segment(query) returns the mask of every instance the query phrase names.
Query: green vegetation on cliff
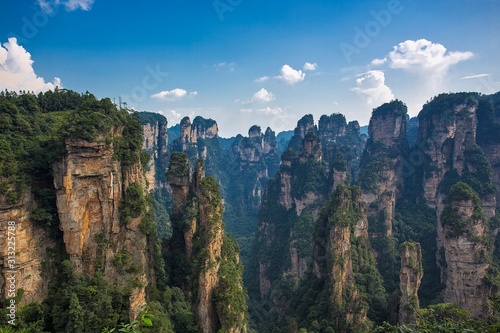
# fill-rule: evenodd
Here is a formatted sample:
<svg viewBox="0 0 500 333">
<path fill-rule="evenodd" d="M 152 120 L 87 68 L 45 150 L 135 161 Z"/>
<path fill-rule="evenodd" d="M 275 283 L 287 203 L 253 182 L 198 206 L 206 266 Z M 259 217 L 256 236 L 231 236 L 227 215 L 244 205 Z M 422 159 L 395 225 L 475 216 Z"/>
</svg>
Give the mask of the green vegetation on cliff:
<svg viewBox="0 0 500 333">
<path fill-rule="evenodd" d="M 120 207 L 121 219 L 125 222 L 132 218 L 141 217 L 140 229 L 147 237 L 147 246 L 144 250 L 152 266 L 149 272 L 141 272 L 150 278 L 148 290 L 149 314 L 155 316 L 151 323 L 146 313 L 136 322 L 129 323 L 130 296 L 133 289 L 144 285 L 138 277 L 138 267 L 133 261 L 132 254 L 120 250 L 113 258 L 106 258 L 105 250 L 112 244 L 105 234 L 94 235 L 97 246 L 95 261 L 95 273 L 91 278 L 87 272 L 75 273 L 64 247 L 62 234 L 59 230 L 59 222 L 54 185 L 53 164 L 61 160 L 66 152 L 66 142 L 79 141 L 101 142 L 109 149 L 113 149 L 114 157 L 125 171 L 132 167 L 147 164 L 146 156 L 141 153 L 142 139 L 142 128 L 137 114 L 118 109 L 109 99 L 97 100 L 91 93 L 80 94 L 67 90 L 57 90 L 36 95 L 0 92 L 0 185 L 2 203 L 8 210 L 10 205 L 18 204 L 22 195 L 30 191 L 38 206 L 31 214 L 30 219 L 41 227 L 49 230 L 50 240 L 56 246 L 47 249 L 47 255 L 42 264 L 42 274 L 49 284 L 48 297 L 40 304 L 33 303 L 19 308 L 18 328 L 36 332 L 69 332 L 73 333 L 100 332 L 106 328 L 124 329 L 129 326 L 154 325 L 150 327 L 141 327 L 142 332 L 173 332 L 169 314 L 165 309 L 167 302 L 158 303 L 165 288 L 163 262 L 151 208 L 152 200 L 144 194 L 143 189 L 138 182 L 130 184 L 126 189 Z M 111 285 L 105 276 L 106 260 L 122 273 L 122 280 L 117 285 Z M 4 309 L 2 305 L 0 325 L 5 323 Z M 19 303 L 22 298 L 22 290 L 19 290 Z"/>
</svg>

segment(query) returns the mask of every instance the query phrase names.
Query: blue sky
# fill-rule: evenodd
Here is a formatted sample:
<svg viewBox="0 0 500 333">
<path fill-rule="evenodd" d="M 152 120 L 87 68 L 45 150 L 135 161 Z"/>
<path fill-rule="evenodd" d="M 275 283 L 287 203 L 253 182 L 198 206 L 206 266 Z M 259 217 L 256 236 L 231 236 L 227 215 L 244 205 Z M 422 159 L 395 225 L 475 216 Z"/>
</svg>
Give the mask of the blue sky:
<svg viewBox="0 0 500 333">
<path fill-rule="evenodd" d="M 495 92 L 500 90 L 500 0 L 428 0 L 344 1 L 206 0 L 164 1 L 46 0 L 3 0 L 0 15 L 0 89 L 48 90 L 58 85 L 81 92 L 89 91 L 100 97 L 122 98 L 132 108 L 163 113 L 172 125 L 179 122 L 181 117 L 199 115 L 217 120 L 222 137 L 244 133 L 254 124 L 280 131 L 293 128 L 300 117 L 311 112 L 317 121 L 322 114 L 342 113 L 350 120 L 358 120 L 362 126 L 368 123 L 372 109 L 396 97 L 408 105 L 411 115 L 416 115 L 426 101 L 440 92 L 463 91 Z"/>
</svg>

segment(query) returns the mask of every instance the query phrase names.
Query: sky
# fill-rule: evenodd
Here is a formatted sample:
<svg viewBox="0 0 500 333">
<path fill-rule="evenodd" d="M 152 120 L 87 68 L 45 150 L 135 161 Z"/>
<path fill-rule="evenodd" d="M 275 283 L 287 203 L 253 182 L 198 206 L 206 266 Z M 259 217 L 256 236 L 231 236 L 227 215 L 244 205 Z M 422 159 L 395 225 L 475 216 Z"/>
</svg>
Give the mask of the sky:
<svg viewBox="0 0 500 333">
<path fill-rule="evenodd" d="M 357 119 L 362 126 L 368 124 L 372 110 L 390 100 L 399 99 L 406 103 L 411 116 L 416 116 L 426 102 L 441 92 L 475 91 L 488 94 L 500 91 L 500 0 L 363 0 L 355 1 L 333 0 L 302 1 L 252 0 L 115 1 L 97 0 L 3 0 L 0 15 L 0 89 L 39 91 L 53 90 L 57 86 L 81 92 L 89 91 L 99 98 L 121 99 L 131 109 L 162 113 L 173 126 L 184 116 L 201 116 L 216 120 L 223 138 L 246 133 L 253 124 L 279 132 L 292 129 L 304 114 L 313 114 L 316 122 L 322 114 L 343 113 L 349 121 Z"/>
</svg>

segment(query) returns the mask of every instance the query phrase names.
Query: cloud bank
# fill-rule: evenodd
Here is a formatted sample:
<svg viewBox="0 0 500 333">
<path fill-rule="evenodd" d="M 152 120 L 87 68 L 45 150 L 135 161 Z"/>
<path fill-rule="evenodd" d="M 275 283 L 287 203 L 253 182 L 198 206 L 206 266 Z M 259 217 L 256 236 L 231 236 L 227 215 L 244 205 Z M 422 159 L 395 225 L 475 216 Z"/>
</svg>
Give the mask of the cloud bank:
<svg viewBox="0 0 500 333">
<path fill-rule="evenodd" d="M 446 75 L 451 67 L 461 62 L 472 58 L 474 54 L 468 51 L 449 51 L 441 44 L 432 42 L 425 39 L 407 40 L 393 47 L 393 49 L 385 58 L 372 60 L 371 65 L 375 66 L 379 66 L 387 63 L 390 68 L 395 69 L 399 69 L 424 76 L 434 82 L 440 82 Z"/>
<path fill-rule="evenodd" d="M 33 68 L 34 61 L 31 58 L 31 54 L 24 49 L 24 47 L 17 44 L 17 38 L 11 37 L 7 42 L 0 46 L 0 86 L 1 90 L 7 89 L 13 91 L 25 90 L 37 92 L 50 90 L 54 90 L 56 86 L 58 87 L 62 87 L 61 79 L 55 77 L 53 82 L 45 82 L 45 78 L 37 76 Z"/>
</svg>

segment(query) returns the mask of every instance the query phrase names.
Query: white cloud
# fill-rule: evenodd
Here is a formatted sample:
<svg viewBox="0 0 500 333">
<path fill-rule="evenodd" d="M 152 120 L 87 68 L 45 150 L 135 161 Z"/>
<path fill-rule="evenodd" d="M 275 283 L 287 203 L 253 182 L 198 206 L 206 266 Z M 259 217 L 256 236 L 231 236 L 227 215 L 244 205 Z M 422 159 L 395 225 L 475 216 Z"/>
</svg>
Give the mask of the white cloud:
<svg viewBox="0 0 500 333">
<path fill-rule="evenodd" d="M 273 115 L 277 116 L 283 114 L 283 109 L 280 107 L 265 107 L 267 108 L 258 109 L 255 111 L 268 115 Z"/>
<path fill-rule="evenodd" d="M 3 90 L 5 89 L 13 91 L 23 90 L 34 91 L 36 92 L 41 91 L 54 90 L 56 86 L 62 87 L 61 80 L 56 77 L 52 83 L 48 82 L 45 82 L 44 78 L 37 76 L 32 66 L 34 62 L 31 58 L 31 54 L 24 49 L 24 47 L 17 44 L 17 39 L 12 37 L 7 42 L 0 46 L 0 89 Z"/>
<path fill-rule="evenodd" d="M 255 110 L 251 108 L 244 108 L 240 109 L 240 112 L 243 113 L 253 113 L 254 111 L 262 114 L 267 115 L 282 116 L 283 114 L 283 109 L 280 107 L 271 107 L 267 106 L 269 107 L 257 109 Z"/>
<path fill-rule="evenodd" d="M 306 62 L 303 67 L 303 70 L 308 71 L 313 71 L 317 70 L 317 63 L 312 63 Z"/>
<path fill-rule="evenodd" d="M 301 71 L 303 70 L 296 70 L 289 66 L 290 65 L 284 64 L 286 65 L 282 66 L 281 71 L 280 70 L 281 75 L 276 77 L 276 79 L 278 79 L 287 84 L 292 85 L 301 82 L 305 79 L 306 74 Z"/>
<path fill-rule="evenodd" d="M 236 65 L 236 63 L 232 62 L 233 63 L 221 62 L 220 63 L 214 64 L 213 67 L 218 71 L 227 71 L 234 72 Z"/>
<path fill-rule="evenodd" d="M 37 0 L 37 2 L 40 7 L 44 12 L 51 13 L 57 6 L 63 5 L 67 11 L 73 11 L 79 9 L 86 11 L 90 10 L 95 0 Z"/>
<path fill-rule="evenodd" d="M 388 102 L 394 99 L 394 95 L 389 87 L 385 83 L 385 76 L 384 72 L 377 70 L 372 70 L 362 74 L 360 74 L 356 80 L 357 87 L 350 89 L 355 92 L 364 99 L 367 105 L 374 107 L 378 106 L 386 102 Z"/>
<path fill-rule="evenodd" d="M 474 79 L 486 77 L 488 77 L 492 74 L 476 74 L 474 75 L 470 75 L 460 78 L 463 80 L 470 79 Z"/>
<path fill-rule="evenodd" d="M 267 90 L 263 88 L 254 94 L 250 101 L 250 102 L 255 103 L 268 103 L 274 100 L 275 100 L 275 95 L 271 92 L 267 91 Z"/>
<path fill-rule="evenodd" d="M 156 94 L 150 96 L 153 98 L 168 101 L 177 101 L 187 97 L 193 97 L 197 95 L 197 91 L 191 92 L 186 91 L 185 89 L 177 88 L 172 90 L 166 91 L 162 91 Z"/>
<path fill-rule="evenodd" d="M 462 61 L 468 60 L 475 55 L 471 52 L 466 52 L 454 51 L 450 52 L 441 44 L 432 42 L 425 39 L 420 39 L 415 41 L 409 40 L 403 42 L 394 47 L 393 51 L 389 53 L 388 58 L 389 66 L 394 69 L 402 69 L 410 72 L 419 73 L 427 75 L 431 74 L 433 78 L 442 78 L 448 71 L 450 67 Z"/>
<path fill-rule="evenodd" d="M 271 78 L 268 76 L 263 76 L 255 80 L 253 81 L 257 83 L 262 83 L 267 81 Z"/>
<path fill-rule="evenodd" d="M 371 65 L 378 66 L 385 64 L 387 62 L 387 58 L 384 58 L 380 59 L 373 59 L 371 63 Z"/>
<path fill-rule="evenodd" d="M 182 114 L 178 112 L 175 110 L 170 110 L 170 112 L 169 112 L 173 117 L 175 119 L 180 119 L 182 118 Z"/>
</svg>

